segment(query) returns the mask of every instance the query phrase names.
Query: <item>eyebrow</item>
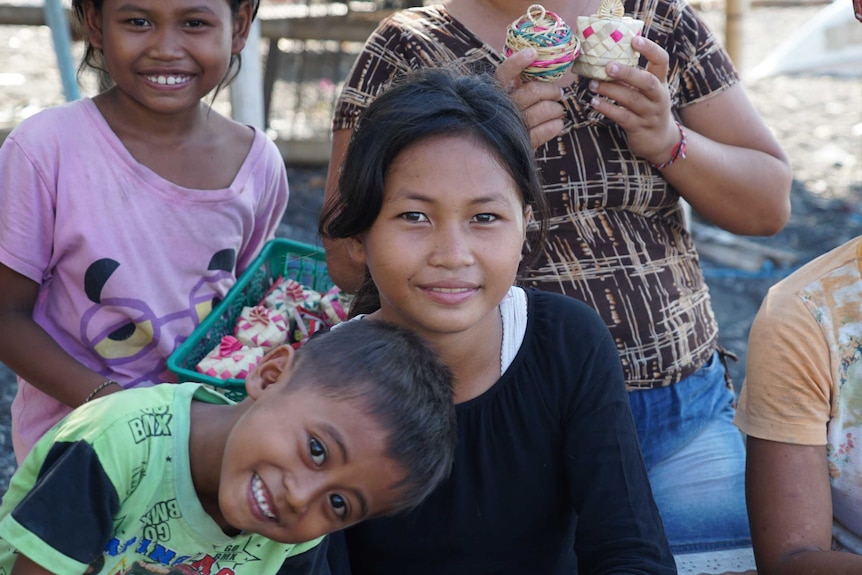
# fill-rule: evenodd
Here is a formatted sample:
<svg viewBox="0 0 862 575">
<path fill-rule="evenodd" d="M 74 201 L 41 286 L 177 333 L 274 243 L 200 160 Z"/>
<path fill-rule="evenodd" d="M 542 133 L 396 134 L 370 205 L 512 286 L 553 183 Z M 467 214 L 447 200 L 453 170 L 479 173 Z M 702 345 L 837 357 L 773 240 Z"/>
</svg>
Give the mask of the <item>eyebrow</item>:
<svg viewBox="0 0 862 575">
<path fill-rule="evenodd" d="M 328 423 L 322 423 L 321 426 L 327 435 L 329 435 L 338 447 L 344 462 L 348 463 L 350 458 L 341 434 L 335 427 Z M 357 519 L 363 519 L 368 516 L 369 510 L 367 501 L 363 494 L 358 489 L 352 488 L 350 489 L 359 502 L 361 516 Z"/>
<path fill-rule="evenodd" d="M 128 2 L 116 8 L 118 12 L 130 11 L 135 12 L 150 12 L 143 7 L 133 2 Z M 200 13 L 204 12 L 209 13 L 214 13 L 211 7 L 205 4 L 202 4 L 198 6 L 194 6 L 184 9 L 181 13 Z"/>
<path fill-rule="evenodd" d="M 423 193 L 407 191 L 401 192 L 396 191 L 388 201 L 410 200 L 427 203 L 432 203 L 437 199 L 432 195 Z M 494 203 L 504 204 L 508 203 L 504 193 L 495 192 L 472 199 L 469 204 L 474 205 Z"/>
</svg>

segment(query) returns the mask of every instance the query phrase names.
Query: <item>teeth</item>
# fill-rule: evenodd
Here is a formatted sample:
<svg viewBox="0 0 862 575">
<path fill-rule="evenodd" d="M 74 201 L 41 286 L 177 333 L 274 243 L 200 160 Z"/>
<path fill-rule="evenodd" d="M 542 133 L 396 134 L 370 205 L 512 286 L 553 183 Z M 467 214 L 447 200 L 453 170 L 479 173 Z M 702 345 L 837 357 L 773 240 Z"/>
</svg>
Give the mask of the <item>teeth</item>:
<svg viewBox="0 0 862 575">
<path fill-rule="evenodd" d="M 176 76 L 169 76 L 160 75 L 156 76 L 148 76 L 147 79 L 152 82 L 162 85 L 174 85 L 183 83 L 189 80 L 189 76 L 184 75 Z"/>
<path fill-rule="evenodd" d="M 254 474 L 252 480 L 252 485 L 253 495 L 259 507 L 264 514 L 266 516 L 271 519 L 275 519 L 276 517 L 265 496 L 263 484 L 261 478 L 256 474 Z"/>
<path fill-rule="evenodd" d="M 445 293 L 459 293 L 469 291 L 468 288 L 432 288 L 432 291 L 435 291 Z"/>
</svg>

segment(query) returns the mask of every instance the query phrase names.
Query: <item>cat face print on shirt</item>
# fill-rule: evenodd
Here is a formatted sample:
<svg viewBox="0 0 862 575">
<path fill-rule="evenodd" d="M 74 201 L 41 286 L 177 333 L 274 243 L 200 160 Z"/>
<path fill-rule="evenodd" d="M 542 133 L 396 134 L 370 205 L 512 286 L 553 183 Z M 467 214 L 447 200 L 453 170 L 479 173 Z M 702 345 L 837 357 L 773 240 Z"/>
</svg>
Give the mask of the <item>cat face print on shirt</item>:
<svg viewBox="0 0 862 575">
<path fill-rule="evenodd" d="M 79 339 L 104 367 L 105 375 L 120 378 L 127 387 L 148 381 L 154 383 L 174 380 L 166 368 L 166 358 L 190 334 L 221 300 L 224 294 L 235 281 L 236 249 L 219 250 L 210 260 L 205 271 L 184 297 L 167 292 L 176 289 L 176 281 L 169 266 L 155 267 L 146 273 L 157 275 L 145 287 L 133 282 L 141 273 L 130 264 L 107 258 L 96 260 L 87 269 L 84 276 L 84 289 L 88 299 L 93 305 L 81 315 Z"/>
</svg>

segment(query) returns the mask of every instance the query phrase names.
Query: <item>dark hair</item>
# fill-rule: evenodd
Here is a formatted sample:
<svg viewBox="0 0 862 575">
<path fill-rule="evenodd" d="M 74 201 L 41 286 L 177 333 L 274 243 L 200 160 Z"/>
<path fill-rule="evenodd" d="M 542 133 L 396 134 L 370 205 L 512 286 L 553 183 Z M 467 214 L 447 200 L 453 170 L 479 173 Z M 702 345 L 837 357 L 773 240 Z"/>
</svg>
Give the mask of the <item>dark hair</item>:
<svg viewBox="0 0 862 575">
<path fill-rule="evenodd" d="M 78 68 L 78 76 L 87 68 L 91 68 L 108 76 L 108 72 L 105 68 L 102 55 L 90 44 L 89 39 L 85 39 L 85 51 Z M 231 58 L 228 70 L 216 89 L 213 98 L 224 87 L 230 83 L 240 71 L 242 63 L 240 54 L 234 54 Z M 91 3 L 96 11 L 100 14 L 104 0 L 72 0 L 72 7 L 79 21 L 83 25 L 85 20 L 84 13 L 84 7 L 86 3 Z M 235 18 L 239 13 L 241 5 L 247 2 L 251 3 L 253 8 L 252 21 L 256 15 L 259 7 L 260 0 L 226 0 L 230 5 L 232 14 Z"/>
<path fill-rule="evenodd" d="M 453 397 L 453 377 L 449 369 L 420 337 L 408 329 L 381 321 L 356 319 L 342 324 L 310 339 L 298 349 L 290 386 L 286 390 L 312 386 L 323 395 L 340 401 L 358 399 L 384 429 L 387 436 L 386 455 L 406 470 L 406 477 L 393 485 L 399 494 L 395 505 L 386 512 L 392 514 L 415 507 L 448 476 L 453 463 L 456 440 L 456 424 Z"/>
<path fill-rule="evenodd" d="M 368 230 L 377 218 L 383 202 L 385 177 L 390 166 L 404 149 L 422 140 L 436 136 L 459 135 L 472 138 L 494 155 L 508 172 L 522 196 L 524 204 L 532 206 L 536 225 L 528 234 L 528 252 L 524 265 L 530 265 L 538 255 L 547 235 L 547 201 L 544 195 L 527 127 L 514 102 L 491 75 L 473 73 L 460 68 L 419 68 L 398 78 L 363 112 L 351 137 L 341 168 L 337 194 L 323 208 L 318 228 L 321 237 L 334 239 L 354 237 Z M 366 313 L 379 308 L 379 295 L 367 271 L 365 281 L 351 307 L 351 313 Z"/>
</svg>

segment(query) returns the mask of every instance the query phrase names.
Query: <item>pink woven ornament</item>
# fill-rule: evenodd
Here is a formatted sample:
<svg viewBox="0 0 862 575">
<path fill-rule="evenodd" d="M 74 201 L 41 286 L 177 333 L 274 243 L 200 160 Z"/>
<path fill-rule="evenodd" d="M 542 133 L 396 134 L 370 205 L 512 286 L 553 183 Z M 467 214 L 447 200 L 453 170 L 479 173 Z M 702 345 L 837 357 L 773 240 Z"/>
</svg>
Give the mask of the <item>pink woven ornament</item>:
<svg viewBox="0 0 862 575">
<path fill-rule="evenodd" d="M 223 337 L 218 346 L 203 358 L 196 366 L 197 371 L 206 375 L 222 380 L 233 379 L 245 379 L 251 371 L 255 369 L 262 359 L 265 353 L 263 348 L 245 346 L 235 337 L 229 335 Z"/>
<path fill-rule="evenodd" d="M 509 25 L 503 50 L 503 57 L 507 58 L 518 51 L 531 47 L 536 50 L 537 57 L 522 73 L 523 79 L 537 79 L 545 81 L 551 81 L 562 77 L 572 63 L 580 54 L 579 42 L 568 25 L 556 14 L 546 10 L 541 4 L 533 4 L 527 10 L 526 14 Z"/>
<path fill-rule="evenodd" d="M 304 302 L 306 298 L 305 289 L 298 281 L 279 276 L 267 292 L 262 300 L 261 304 L 268 308 L 282 311 L 288 314 L 296 307 Z"/>
<path fill-rule="evenodd" d="M 624 65 L 637 66 L 639 57 L 638 53 L 632 48 L 631 43 L 634 38 L 641 35 L 645 22 L 624 15 L 622 0 L 603 0 L 595 16 L 579 16 L 577 20 L 577 36 L 581 44 L 582 54 L 572 67 L 572 71 L 582 76 L 604 80 L 609 79 L 605 66 L 611 62 L 617 62 Z"/>
<path fill-rule="evenodd" d="M 243 345 L 261 347 L 268 350 L 283 343 L 287 337 L 288 326 L 286 317 L 279 311 L 269 309 L 261 305 L 251 307 L 244 307 L 236 325 L 234 335 Z"/>
<path fill-rule="evenodd" d="M 320 312 L 325 317 L 325 321 L 328 326 L 332 326 L 346 320 L 348 315 L 347 308 L 342 302 L 340 289 L 336 286 L 331 289 L 321 296 L 319 307 Z"/>
</svg>

